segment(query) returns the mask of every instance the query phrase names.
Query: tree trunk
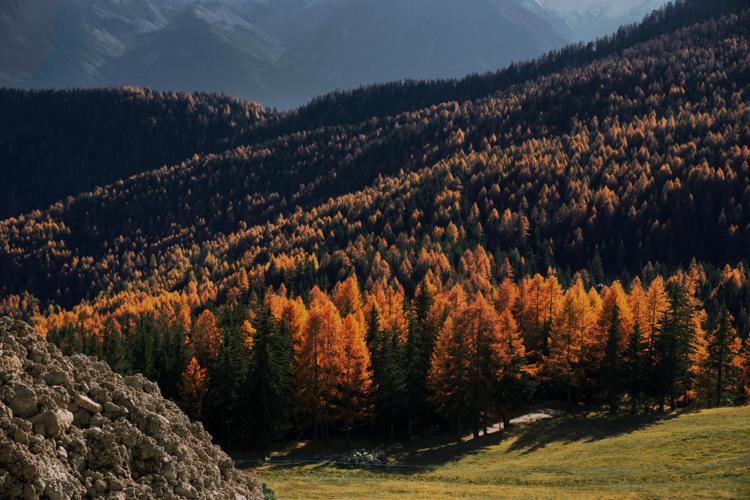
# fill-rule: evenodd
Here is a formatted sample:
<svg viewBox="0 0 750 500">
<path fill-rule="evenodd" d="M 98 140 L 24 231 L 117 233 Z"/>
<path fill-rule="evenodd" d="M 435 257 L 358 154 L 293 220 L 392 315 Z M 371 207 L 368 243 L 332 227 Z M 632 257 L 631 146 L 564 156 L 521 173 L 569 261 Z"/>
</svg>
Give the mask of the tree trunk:
<svg viewBox="0 0 750 500">
<path fill-rule="evenodd" d="M 617 413 L 618 407 L 617 394 L 613 391 L 612 390 L 609 396 L 609 412 L 612 416 L 613 415 Z"/>
<path fill-rule="evenodd" d="M 718 371 L 717 375 L 716 396 L 716 405 L 717 407 L 721 405 L 722 395 L 723 372 L 722 368 L 723 360 L 721 359 L 723 356 L 723 351 L 720 356 Z"/>
</svg>

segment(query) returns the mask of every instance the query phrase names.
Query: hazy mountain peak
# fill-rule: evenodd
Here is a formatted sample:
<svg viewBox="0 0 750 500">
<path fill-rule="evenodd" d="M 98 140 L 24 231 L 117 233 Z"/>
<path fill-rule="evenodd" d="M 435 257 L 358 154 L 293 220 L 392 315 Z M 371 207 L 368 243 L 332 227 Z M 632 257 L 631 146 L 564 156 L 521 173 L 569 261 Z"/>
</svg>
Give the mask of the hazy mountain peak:
<svg viewBox="0 0 750 500">
<path fill-rule="evenodd" d="M 526 0 L 532 2 L 548 13 L 558 16 L 567 23 L 576 39 L 583 40 L 589 40 L 616 31 L 619 26 L 639 21 L 646 15 L 666 4 L 669 0 Z"/>
<path fill-rule="evenodd" d="M 293 0 L 69 0 L 64 7 L 54 0 L 11 0 L 0 19 L 0 85 L 35 87 L 71 87 L 127 84 L 179 90 L 202 90 L 230 93 L 280 107 L 301 104 L 316 95 L 337 89 L 406 78 L 444 78 L 498 69 L 514 61 L 526 60 L 561 46 L 575 38 L 559 15 L 527 0 Z"/>
</svg>

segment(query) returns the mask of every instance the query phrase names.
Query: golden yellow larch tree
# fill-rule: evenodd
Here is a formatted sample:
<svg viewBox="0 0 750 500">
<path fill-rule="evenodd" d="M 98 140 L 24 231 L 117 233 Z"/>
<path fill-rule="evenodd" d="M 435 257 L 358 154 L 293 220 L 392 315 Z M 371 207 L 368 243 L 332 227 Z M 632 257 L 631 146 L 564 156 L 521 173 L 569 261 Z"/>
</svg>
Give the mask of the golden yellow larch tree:
<svg viewBox="0 0 750 500">
<path fill-rule="evenodd" d="M 511 278 L 506 276 L 498 286 L 494 288 L 494 291 L 492 296 L 494 305 L 497 311 L 503 311 L 507 309 L 514 310 L 519 296 L 519 288 Z"/>
<path fill-rule="evenodd" d="M 223 342 L 223 336 L 221 331 L 218 327 L 216 317 L 210 310 L 205 309 L 198 317 L 193 325 L 190 334 L 190 342 L 194 355 L 203 366 L 207 366 L 218 358 Z"/>
<path fill-rule="evenodd" d="M 362 312 L 353 313 L 349 314 L 343 319 L 340 342 L 343 343 L 340 362 L 339 380 L 338 384 L 341 398 L 337 403 L 339 410 L 339 416 L 349 436 L 349 432 L 356 423 L 370 416 L 373 408 L 370 401 L 371 379 L 371 369 L 370 353 L 365 342 L 366 326 Z"/>
<path fill-rule="evenodd" d="M 574 391 L 582 381 L 582 361 L 586 339 L 591 335 L 591 331 L 596 321 L 595 311 L 591 308 L 591 302 L 580 277 L 572 286 L 565 291 L 560 312 L 550 340 L 549 354 L 545 360 L 545 378 L 555 385 L 563 385 L 568 401 L 572 399 Z"/>
<path fill-rule="evenodd" d="M 182 376 L 182 396 L 187 411 L 190 416 L 194 418 L 200 418 L 201 414 L 203 398 L 207 392 L 208 382 L 206 373 L 206 369 L 202 367 L 196 357 L 193 355 Z"/>
<path fill-rule="evenodd" d="M 615 281 L 608 287 L 604 287 L 601 292 L 602 302 L 602 306 L 597 321 L 597 334 L 601 343 L 602 347 L 606 341 L 607 330 L 612 322 L 615 306 L 617 309 L 619 318 L 618 347 L 618 353 L 625 349 L 628 339 L 633 330 L 634 322 L 627 295 L 622 285 L 619 281 Z"/>
<path fill-rule="evenodd" d="M 640 278 L 636 277 L 631 283 L 628 295 L 628 302 L 634 325 L 637 323 L 641 331 L 645 328 L 649 321 L 649 312 L 647 292 L 642 286 Z"/>
<path fill-rule="evenodd" d="M 528 276 L 524 276 L 519 283 L 519 294 L 517 302 L 516 318 L 519 324 L 519 327 L 526 342 L 527 347 L 531 350 L 531 346 L 535 344 L 540 332 L 542 323 L 543 296 L 544 279 L 539 273 L 532 277 Z"/>
<path fill-rule="evenodd" d="M 367 303 L 365 309 L 365 316 L 370 317 L 373 306 L 377 309 L 378 324 L 380 330 L 385 332 L 398 333 L 402 341 L 405 342 L 407 333 L 407 320 L 405 312 L 404 297 L 403 289 L 399 286 L 392 285 L 382 280 L 378 280 L 375 284 L 372 289 L 367 295 Z"/>
<path fill-rule="evenodd" d="M 659 325 L 663 317 L 669 306 L 669 300 L 664 279 L 660 276 L 656 276 L 649 285 L 646 294 L 646 310 L 644 318 L 644 323 L 641 327 L 647 354 L 649 364 L 653 363 L 655 343 L 659 330 Z"/>
<path fill-rule="evenodd" d="M 344 346 L 342 332 L 342 319 L 337 308 L 325 293 L 315 286 L 310 293 L 310 307 L 302 345 L 299 357 L 299 368 L 296 383 L 298 393 L 297 398 L 300 413 L 311 420 L 315 437 L 319 431 L 327 432 L 332 419 L 338 412 L 337 404 L 341 402 L 340 381 Z"/>
<path fill-rule="evenodd" d="M 351 274 L 347 279 L 342 282 L 337 283 L 332 294 L 332 300 L 337 307 L 343 318 L 350 314 L 360 312 L 363 306 L 363 302 L 358 280 L 355 274 Z"/>
<path fill-rule="evenodd" d="M 439 412 L 454 423 L 459 433 L 467 423 L 470 427 L 477 438 L 480 430 L 497 415 L 500 402 L 506 400 L 501 389 L 500 379 L 518 355 L 523 355 L 525 350 L 520 348 L 520 334 L 509 310 L 505 315 L 505 332 L 501 327 L 500 316 L 489 301 L 479 291 L 467 302 L 465 293 L 454 287 L 449 303 L 448 316 L 438 337 L 428 381 L 433 394 L 433 400 Z M 513 352 L 514 347 L 518 349 L 518 353 Z"/>
<path fill-rule="evenodd" d="M 461 271 L 464 275 L 464 288 L 469 292 L 473 292 L 480 291 L 485 294 L 491 293 L 491 287 L 493 259 L 485 250 L 481 245 L 477 245 L 473 251 L 468 249 L 464 253 L 460 260 L 459 266 Z"/>
<path fill-rule="evenodd" d="M 522 337 L 510 308 L 506 308 L 499 314 L 497 332 L 492 342 L 493 366 L 495 371 L 494 378 L 494 409 L 506 427 L 510 424 L 511 414 L 522 401 L 527 391 L 527 384 L 530 379 L 538 374 L 538 367 L 526 365 L 526 352 Z"/>
</svg>

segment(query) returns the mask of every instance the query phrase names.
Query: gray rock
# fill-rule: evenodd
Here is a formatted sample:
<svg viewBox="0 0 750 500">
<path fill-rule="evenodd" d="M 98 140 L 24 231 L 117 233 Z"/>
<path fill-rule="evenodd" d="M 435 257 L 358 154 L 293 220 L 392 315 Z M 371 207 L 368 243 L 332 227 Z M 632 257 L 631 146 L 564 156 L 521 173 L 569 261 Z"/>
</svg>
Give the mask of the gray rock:
<svg viewBox="0 0 750 500">
<path fill-rule="evenodd" d="M 70 427 L 73 422 L 74 418 L 73 414 L 66 409 L 59 409 L 55 410 L 46 410 L 32 418 L 31 421 L 34 425 L 35 431 L 48 437 L 55 437 L 60 435 Z"/>
<path fill-rule="evenodd" d="M 45 376 L 45 380 L 48 385 L 56 386 L 57 385 L 68 385 L 70 382 L 68 375 L 64 372 L 60 370 L 54 370 L 49 372 Z"/>
<path fill-rule="evenodd" d="M 82 394 L 78 394 L 74 401 L 77 406 L 91 413 L 98 413 L 102 411 L 102 406 L 88 397 Z"/>
<path fill-rule="evenodd" d="M 13 414 L 19 417 L 29 417 L 35 414 L 38 410 L 38 399 L 36 393 L 28 386 L 22 383 L 16 383 L 14 387 L 14 394 L 10 403 Z"/>
</svg>

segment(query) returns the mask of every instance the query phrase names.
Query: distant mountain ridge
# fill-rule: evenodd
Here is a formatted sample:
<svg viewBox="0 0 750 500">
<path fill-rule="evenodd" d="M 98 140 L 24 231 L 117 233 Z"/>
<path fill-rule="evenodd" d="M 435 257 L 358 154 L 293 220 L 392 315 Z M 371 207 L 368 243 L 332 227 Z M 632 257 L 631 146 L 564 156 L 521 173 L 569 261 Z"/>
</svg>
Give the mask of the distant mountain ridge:
<svg viewBox="0 0 750 500">
<path fill-rule="evenodd" d="M 498 69 L 512 62 L 529 59 L 559 47 L 576 38 L 560 15 L 523 0 L 280 0 L 7 0 L 0 17 L 0 86 L 32 88 L 56 88 L 135 85 L 174 90 L 221 92 L 284 108 L 302 104 L 327 91 L 392 80 L 445 78 Z"/>
<path fill-rule="evenodd" d="M 663 0 L 611 0 L 607 1 L 595 0 L 527 0 L 528 3 L 536 4 L 548 15 L 555 16 L 564 21 L 571 30 L 574 41 L 585 41 L 614 32 L 622 25 L 639 21 L 645 15 L 667 3 Z"/>
</svg>

